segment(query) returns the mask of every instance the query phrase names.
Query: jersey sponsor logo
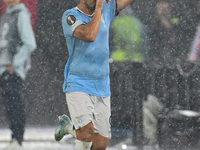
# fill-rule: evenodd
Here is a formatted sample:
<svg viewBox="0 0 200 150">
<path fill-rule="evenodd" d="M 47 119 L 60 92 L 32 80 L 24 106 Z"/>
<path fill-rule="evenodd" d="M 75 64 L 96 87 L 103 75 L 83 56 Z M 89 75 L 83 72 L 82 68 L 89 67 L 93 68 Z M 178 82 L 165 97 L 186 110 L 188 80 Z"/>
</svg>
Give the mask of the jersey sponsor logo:
<svg viewBox="0 0 200 150">
<path fill-rule="evenodd" d="M 73 25 L 76 21 L 76 18 L 72 15 L 70 15 L 69 17 L 68 15 L 67 22 L 69 25 Z"/>
<path fill-rule="evenodd" d="M 75 28 L 82 24 L 83 23 L 79 20 L 80 21 L 75 22 L 71 27 L 70 29 L 73 31 Z"/>
</svg>

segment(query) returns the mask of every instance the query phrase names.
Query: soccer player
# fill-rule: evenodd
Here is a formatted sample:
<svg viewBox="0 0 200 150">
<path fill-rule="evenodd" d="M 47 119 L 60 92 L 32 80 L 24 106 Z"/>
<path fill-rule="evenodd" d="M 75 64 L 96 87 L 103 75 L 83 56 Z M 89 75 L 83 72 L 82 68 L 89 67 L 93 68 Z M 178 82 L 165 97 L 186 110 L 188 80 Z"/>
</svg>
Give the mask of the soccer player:
<svg viewBox="0 0 200 150">
<path fill-rule="evenodd" d="M 55 138 L 57 141 L 61 140 L 63 136 L 70 133 L 76 137 L 74 150 L 105 150 L 111 137 L 110 120 L 111 111 L 110 110 L 110 90 L 109 67 L 109 30 L 110 24 L 114 17 L 123 9 L 135 0 L 79 0 L 78 6 L 69 10 L 65 11 L 62 17 L 62 25 L 69 53 L 69 57 L 65 69 L 65 74 L 64 72 L 65 80 L 63 86 L 63 90 L 66 94 L 66 98 L 71 120 L 65 115 L 59 117 L 59 126 L 55 132 Z"/>
</svg>

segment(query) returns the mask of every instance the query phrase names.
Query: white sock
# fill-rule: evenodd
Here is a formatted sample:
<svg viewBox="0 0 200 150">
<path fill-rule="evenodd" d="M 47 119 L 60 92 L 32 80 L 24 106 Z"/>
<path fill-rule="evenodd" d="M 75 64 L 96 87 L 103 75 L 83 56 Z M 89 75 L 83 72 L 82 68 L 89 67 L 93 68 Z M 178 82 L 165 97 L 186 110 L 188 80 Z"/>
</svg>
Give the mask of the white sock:
<svg viewBox="0 0 200 150">
<path fill-rule="evenodd" d="M 73 128 L 73 126 L 70 122 L 70 124 L 66 126 L 64 130 L 65 130 L 65 133 L 70 134 L 74 136 L 76 139 L 76 132 Z"/>
<path fill-rule="evenodd" d="M 90 150 L 91 146 L 92 146 L 92 142 L 83 142 L 85 141 L 76 140 L 75 143 L 74 150 Z"/>
</svg>

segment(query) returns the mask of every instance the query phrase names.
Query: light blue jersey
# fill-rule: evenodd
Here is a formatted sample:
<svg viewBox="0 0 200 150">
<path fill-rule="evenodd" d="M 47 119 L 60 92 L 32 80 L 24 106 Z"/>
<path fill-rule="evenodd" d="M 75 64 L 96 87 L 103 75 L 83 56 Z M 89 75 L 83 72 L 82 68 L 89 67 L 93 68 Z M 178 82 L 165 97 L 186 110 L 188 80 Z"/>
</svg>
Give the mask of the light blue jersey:
<svg viewBox="0 0 200 150">
<path fill-rule="evenodd" d="M 85 25 L 89 24 L 92 20 L 92 16 L 88 16 L 82 12 L 76 7 L 65 12 L 62 17 L 62 23 L 64 34 L 66 41 L 69 53 L 69 57 L 65 69 L 65 80 L 63 86 L 63 91 L 68 93 L 73 92 L 77 92 L 77 91 L 86 93 L 95 96 L 106 97 L 110 96 L 109 62 L 109 27 L 112 20 L 114 19 L 116 10 L 116 4 L 115 0 L 111 0 L 111 2 L 107 4 L 105 0 L 103 8 L 101 15 L 102 17 L 99 32 L 94 42 L 86 42 L 78 39 L 73 36 L 73 33 L 77 27 L 81 25 Z"/>
</svg>

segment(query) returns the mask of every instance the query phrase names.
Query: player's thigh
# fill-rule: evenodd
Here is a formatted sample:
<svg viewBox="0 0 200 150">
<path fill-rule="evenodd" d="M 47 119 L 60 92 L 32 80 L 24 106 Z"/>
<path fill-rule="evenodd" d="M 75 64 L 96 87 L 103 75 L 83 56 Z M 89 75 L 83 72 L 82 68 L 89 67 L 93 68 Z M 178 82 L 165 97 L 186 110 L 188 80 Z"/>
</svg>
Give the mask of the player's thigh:
<svg viewBox="0 0 200 150">
<path fill-rule="evenodd" d="M 111 114 L 110 103 L 110 97 L 103 98 L 101 97 L 97 97 L 96 104 L 95 102 L 94 115 L 94 133 L 98 133 L 104 137 L 109 138 L 110 140 L 111 136 L 111 131 L 110 118 Z"/>
<path fill-rule="evenodd" d="M 94 105 L 91 100 L 89 95 L 85 93 L 81 92 L 74 92 L 70 93 L 66 93 L 66 100 L 68 108 L 72 122 L 76 130 L 77 130 L 87 125 L 88 123 L 93 122 L 93 117 Z"/>
<path fill-rule="evenodd" d="M 89 123 L 85 126 L 77 130 L 76 131 L 77 139 L 81 141 L 90 142 L 92 141 L 93 134 L 94 128 L 93 123 L 91 122 Z"/>
</svg>

